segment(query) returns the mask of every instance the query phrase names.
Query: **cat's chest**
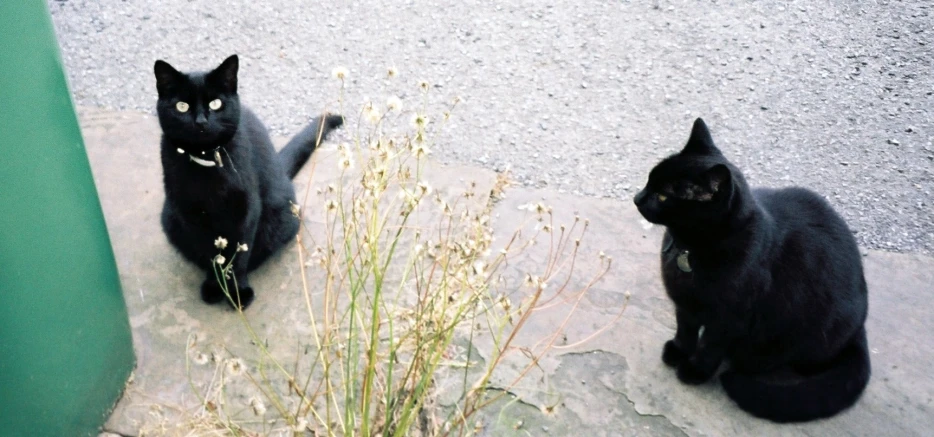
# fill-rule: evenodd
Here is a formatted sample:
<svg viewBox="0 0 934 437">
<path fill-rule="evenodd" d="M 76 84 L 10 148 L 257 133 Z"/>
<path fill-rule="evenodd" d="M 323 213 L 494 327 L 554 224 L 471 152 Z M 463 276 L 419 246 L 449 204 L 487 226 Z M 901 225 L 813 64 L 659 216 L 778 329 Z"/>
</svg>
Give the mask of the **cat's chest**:
<svg viewBox="0 0 934 437">
<path fill-rule="evenodd" d="M 174 178 L 166 178 L 167 193 L 171 193 L 171 201 L 179 205 L 182 209 L 190 214 L 211 216 L 224 215 L 245 215 L 250 205 L 250 188 L 240 180 L 221 175 L 179 174 Z"/>
<path fill-rule="evenodd" d="M 710 291 L 719 288 L 722 274 L 716 266 L 716 263 L 709 260 L 700 259 L 696 253 L 677 247 L 666 233 L 661 253 L 661 271 L 667 294 L 677 303 L 712 304 L 717 294 Z"/>
<path fill-rule="evenodd" d="M 692 265 L 692 258 L 690 252 L 669 247 L 667 250 L 663 250 L 661 254 L 661 268 L 664 284 L 669 294 L 674 298 L 683 295 L 688 296 L 696 293 L 699 284 L 696 276 L 695 265 Z"/>
</svg>

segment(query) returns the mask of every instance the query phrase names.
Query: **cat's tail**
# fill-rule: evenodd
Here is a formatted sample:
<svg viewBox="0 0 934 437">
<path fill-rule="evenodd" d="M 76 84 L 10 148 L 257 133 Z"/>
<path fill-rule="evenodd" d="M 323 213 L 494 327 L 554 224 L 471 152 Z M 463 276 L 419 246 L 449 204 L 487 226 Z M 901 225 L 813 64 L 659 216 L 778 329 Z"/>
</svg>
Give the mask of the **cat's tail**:
<svg viewBox="0 0 934 437">
<path fill-rule="evenodd" d="M 329 114 L 315 118 L 312 122 L 290 140 L 278 155 L 283 167 L 291 180 L 302 168 L 318 145 L 324 140 L 329 132 L 343 124 L 343 117 L 339 115 L 333 115 Z"/>
<path fill-rule="evenodd" d="M 793 384 L 785 384 L 758 379 L 753 376 L 734 372 L 727 372 L 721 375 L 721 382 L 728 395 L 744 410 L 756 416 L 779 422 L 799 422 L 829 417 L 851 406 L 858 400 L 869 380 L 871 371 L 865 328 L 862 328 L 852 340 L 823 372 L 811 375 Z"/>
</svg>

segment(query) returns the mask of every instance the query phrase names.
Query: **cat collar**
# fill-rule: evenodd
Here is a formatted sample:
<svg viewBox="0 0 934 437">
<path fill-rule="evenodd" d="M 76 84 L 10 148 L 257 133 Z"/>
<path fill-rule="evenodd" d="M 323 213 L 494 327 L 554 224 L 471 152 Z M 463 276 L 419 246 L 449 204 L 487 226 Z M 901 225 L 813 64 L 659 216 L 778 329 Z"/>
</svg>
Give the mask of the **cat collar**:
<svg viewBox="0 0 934 437">
<path fill-rule="evenodd" d="M 213 149 L 213 155 L 214 159 L 213 161 L 200 158 L 193 155 L 189 153 L 188 155 L 191 161 L 205 167 L 215 167 L 213 166 L 223 167 L 223 163 L 219 151 L 220 147 L 216 147 L 218 148 Z M 183 149 L 178 147 L 177 151 L 179 154 L 183 154 L 188 153 Z M 203 156 L 208 152 L 204 151 L 201 151 L 199 154 Z"/>
<path fill-rule="evenodd" d="M 692 272 L 692 268 L 690 265 L 690 261 L 689 257 L 690 253 L 689 250 L 681 250 L 676 259 L 676 262 L 679 269 L 683 272 L 688 273 Z M 663 249 L 663 252 L 667 252 L 674 247 L 674 241 L 672 237 Z"/>
</svg>

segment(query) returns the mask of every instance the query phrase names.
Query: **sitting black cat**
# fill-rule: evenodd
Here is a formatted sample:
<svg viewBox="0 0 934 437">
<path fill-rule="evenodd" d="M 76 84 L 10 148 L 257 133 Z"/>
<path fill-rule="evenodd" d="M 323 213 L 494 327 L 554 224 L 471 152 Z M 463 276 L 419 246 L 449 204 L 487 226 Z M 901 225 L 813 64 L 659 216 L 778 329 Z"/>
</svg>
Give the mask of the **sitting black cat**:
<svg viewBox="0 0 934 437">
<path fill-rule="evenodd" d="M 342 124 L 343 119 L 335 114 L 318 118 L 292 139 L 280 152 L 276 153 L 265 127 L 253 113 L 240 104 L 237 92 L 238 56 L 232 55 L 212 72 L 182 74 L 164 61 L 156 61 L 154 68 L 159 99 L 157 109 L 162 132 L 161 156 L 164 172 L 165 200 L 161 218 L 162 227 L 170 242 L 189 260 L 207 271 L 207 278 L 201 286 L 201 298 L 209 304 L 227 299 L 214 273 L 213 264 L 219 251 L 226 260 L 233 259 L 233 286 L 229 287 L 234 302 L 245 308 L 253 301 L 255 295 L 246 275 L 295 236 L 299 228 L 299 220 L 291 209 L 295 196 L 292 180 L 327 133 Z M 214 241 L 222 236 L 229 244 Z"/>
<path fill-rule="evenodd" d="M 667 158 L 652 169 L 647 185 L 634 199 L 640 213 L 650 222 L 667 226 L 662 246 L 661 263 L 663 282 L 676 308 L 677 332 L 664 346 L 662 361 L 677 368 L 678 379 L 689 384 L 703 383 L 713 376 L 725 358 L 731 366 L 720 378 L 727 393 L 740 407 L 754 415 L 780 422 L 803 421 L 832 416 L 854 404 L 867 384 L 871 373 L 864 323 L 867 315 L 867 291 L 859 250 L 850 230 L 829 204 L 818 195 L 801 188 L 750 190 L 740 172 L 716 149 L 705 123 L 698 118 L 684 150 Z"/>
</svg>

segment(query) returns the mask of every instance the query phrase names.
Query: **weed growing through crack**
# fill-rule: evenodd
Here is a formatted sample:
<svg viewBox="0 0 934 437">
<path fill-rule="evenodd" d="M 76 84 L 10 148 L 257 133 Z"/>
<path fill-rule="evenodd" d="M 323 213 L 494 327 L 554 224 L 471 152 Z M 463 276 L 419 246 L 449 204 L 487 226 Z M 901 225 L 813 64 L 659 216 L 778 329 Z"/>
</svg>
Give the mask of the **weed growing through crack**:
<svg viewBox="0 0 934 437">
<path fill-rule="evenodd" d="M 524 223 L 498 223 L 499 227 L 517 225 L 515 232 L 495 239 L 493 209 L 509 188 L 509 173 L 501 173 L 489 187 L 468 182 L 460 192 L 434 189 L 426 160 L 459 101 L 455 99 L 437 119 L 427 115 L 432 88 L 426 80 L 416 83 L 420 102 L 404 102 L 393 95 L 382 104 L 367 102 L 361 106 L 351 140 L 338 146 L 335 165 L 341 177 L 333 184 L 306 187 L 306 195 L 291 211 L 297 216 L 311 214 L 324 225 L 324 238 L 315 238 L 304 224 L 297 238 L 302 302 L 308 315 L 311 350 L 303 364 L 290 369 L 269 350 L 242 312 L 238 312 L 260 358 L 252 366 L 233 356 L 207 355 L 189 341 L 187 366 L 212 364 L 216 367 L 205 390 L 191 384 L 201 401 L 200 418 L 209 433 L 240 435 L 391 436 L 473 435 L 484 428 L 477 414 L 535 371 L 542 356 L 562 344 L 560 339 L 587 290 L 607 272 L 613 262 L 605 255 L 582 261 L 578 256 L 590 223 L 576 216 L 570 224 L 555 223 L 551 207 L 540 203 L 526 204 Z M 567 308 L 563 322 L 532 345 L 520 343 L 519 335 L 538 311 Z M 225 386 L 245 381 L 256 387 L 244 408 L 232 412 L 225 400 Z M 216 258 L 216 273 L 230 302 L 237 302 L 236 281 L 229 281 L 234 259 Z M 536 245 L 548 246 L 547 254 L 535 261 L 534 271 L 520 272 L 513 262 Z M 333 75 L 340 83 L 340 108 L 343 113 L 347 69 L 335 68 Z M 593 262 L 592 278 L 575 278 L 579 262 Z M 508 361 L 513 371 L 505 379 L 496 372 Z M 443 405 L 437 400 L 443 390 L 452 401 Z M 222 235 L 214 243 L 220 249 L 229 243 Z M 387 79 L 398 80 L 398 72 L 390 67 Z"/>
</svg>

